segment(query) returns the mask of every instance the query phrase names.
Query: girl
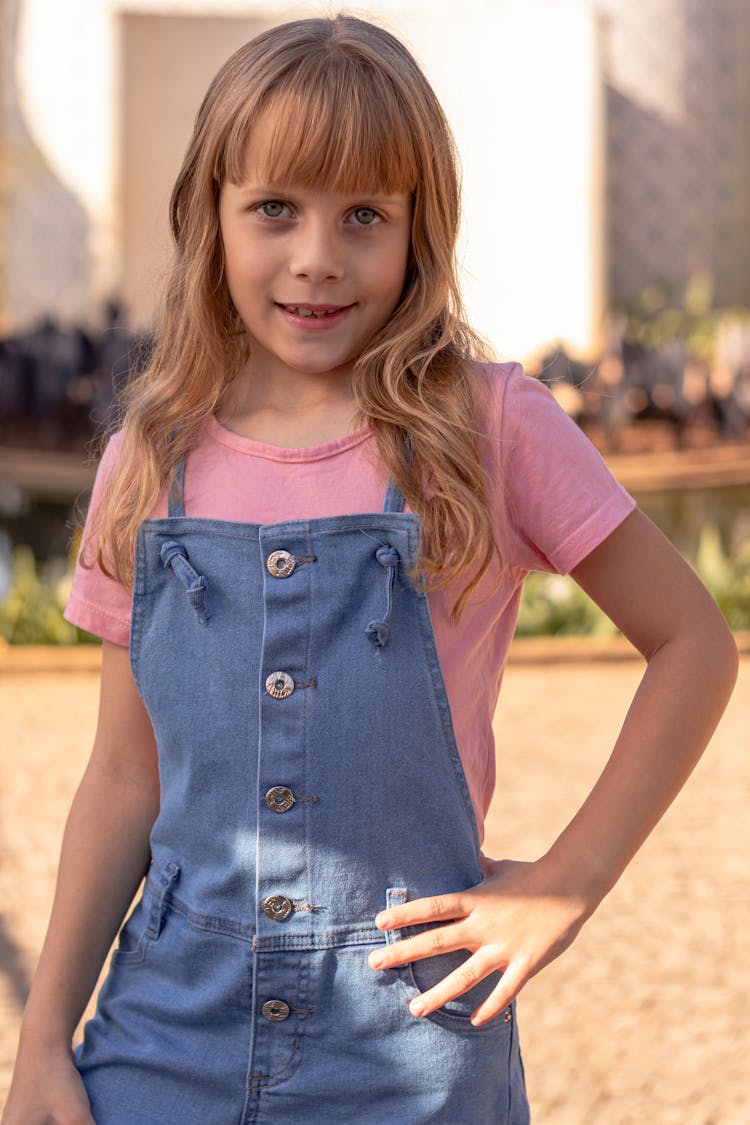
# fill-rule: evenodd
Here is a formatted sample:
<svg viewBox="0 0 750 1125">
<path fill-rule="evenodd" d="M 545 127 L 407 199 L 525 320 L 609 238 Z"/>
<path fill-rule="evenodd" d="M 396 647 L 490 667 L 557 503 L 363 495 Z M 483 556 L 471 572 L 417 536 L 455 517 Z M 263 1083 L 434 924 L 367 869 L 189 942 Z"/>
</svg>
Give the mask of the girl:
<svg viewBox="0 0 750 1125">
<path fill-rule="evenodd" d="M 568 946 L 687 778 L 725 705 L 737 669 L 734 643 L 710 597 L 544 390 L 515 364 L 481 365 L 479 344 L 462 320 L 452 260 L 459 214 L 452 140 L 433 93 L 407 51 L 386 32 L 351 17 L 296 22 L 265 32 L 230 58 L 207 91 L 170 205 L 176 250 L 156 352 L 129 393 L 122 432 L 111 439 L 100 470 L 67 616 L 104 637 L 100 717 L 92 757 L 70 812 L 49 934 L 30 996 L 4 1124 L 225 1125 L 236 1122 L 527 1123 L 514 999 L 526 981 Z M 611 756 L 591 795 L 560 837 L 535 862 L 491 861 L 480 855 L 482 823 L 493 790 L 492 718 L 524 576 L 533 567 L 571 572 L 646 657 L 648 667 Z M 82 1045 L 71 1056 L 70 1041 L 108 947 L 145 871 L 145 887 L 123 930 Z"/>
</svg>

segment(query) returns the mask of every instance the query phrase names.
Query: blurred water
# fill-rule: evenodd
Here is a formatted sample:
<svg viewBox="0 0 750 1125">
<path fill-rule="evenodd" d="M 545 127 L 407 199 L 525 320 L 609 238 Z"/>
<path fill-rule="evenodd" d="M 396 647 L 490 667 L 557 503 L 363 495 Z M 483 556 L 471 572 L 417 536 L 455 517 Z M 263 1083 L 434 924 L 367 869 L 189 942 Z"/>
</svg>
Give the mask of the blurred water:
<svg viewBox="0 0 750 1125">
<path fill-rule="evenodd" d="M 635 496 L 641 507 L 685 557 L 691 561 L 695 561 L 702 530 L 709 524 L 717 527 L 724 552 L 731 557 L 750 539 L 750 483 L 705 487 L 676 488 Z"/>
<path fill-rule="evenodd" d="M 0 530 L 0 602 L 4 600 L 10 591 L 12 579 L 12 543 L 10 535 L 4 530 Z"/>
<path fill-rule="evenodd" d="M 709 524 L 717 527 L 724 552 L 731 557 L 742 545 L 750 540 L 750 483 L 705 487 L 680 487 L 634 494 L 641 507 L 686 558 L 695 562 L 702 530 Z M 66 558 L 69 552 L 71 540 L 85 507 L 86 497 L 77 504 L 46 502 L 30 504 L 12 514 L 0 515 L 0 597 L 2 597 L 3 567 L 13 544 L 29 545 L 40 563 Z"/>
<path fill-rule="evenodd" d="M 22 545 L 30 547 L 39 563 L 44 564 L 54 560 L 67 559 L 71 541 L 79 514 L 76 504 L 45 501 L 27 503 L 11 514 L 0 515 L 0 536 L 4 536 L 12 547 Z"/>
</svg>

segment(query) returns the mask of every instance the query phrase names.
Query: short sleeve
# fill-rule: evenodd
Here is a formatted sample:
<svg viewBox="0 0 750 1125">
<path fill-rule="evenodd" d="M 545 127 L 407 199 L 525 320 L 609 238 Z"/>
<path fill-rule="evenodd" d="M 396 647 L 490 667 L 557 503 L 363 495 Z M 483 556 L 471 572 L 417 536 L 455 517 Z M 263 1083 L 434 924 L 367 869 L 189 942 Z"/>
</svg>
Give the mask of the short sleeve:
<svg viewBox="0 0 750 1125">
<path fill-rule="evenodd" d="M 131 607 L 131 593 L 127 588 L 105 574 L 95 561 L 97 546 L 96 538 L 88 539 L 93 514 L 105 493 L 121 448 L 121 434 L 115 434 L 108 443 L 98 468 L 94 484 L 82 543 L 88 543 L 86 554 L 87 566 L 83 565 L 80 551 L 77 561 L 69 597 L 64 616 L 71 623 L 106 640 L 125 646 L 129 643 Z"/>
<path fill-rule="evenodd" d="M 542 570 L 566 574 L 596 548 L 635 507 L 635 501 L 615 479 L 595 447 L 560 407 L 548 389 L 536 379 L 524 375 L 520 365 L 515 363 L 504 384 L 501 409 L 502 491 L 505 495 L 509 529 L 507 539 L 511 566 L 524 570 Z"/>
</svg>

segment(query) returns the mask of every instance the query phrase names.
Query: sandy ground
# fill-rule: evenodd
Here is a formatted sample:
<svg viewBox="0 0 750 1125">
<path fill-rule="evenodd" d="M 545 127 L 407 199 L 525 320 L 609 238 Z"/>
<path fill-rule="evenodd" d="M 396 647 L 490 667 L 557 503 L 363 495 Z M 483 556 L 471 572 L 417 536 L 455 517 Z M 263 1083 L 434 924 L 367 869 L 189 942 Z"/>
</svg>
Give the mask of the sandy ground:
<svg viewBox="0 0 750 1125">
<path fill-rule="evenodd" d="M 711 747 L 688 786 L 571 950 L 527 986 L 518 1005 L 534 1125 L 746 1125 L 750 1120 L 750 940 L 750 814 L 750 757 L 746 703 L 750 689 L 750 658 L 744 657 L 738 689 Z M 58 848 L 67 807 L 85 759 L 95 721 L 97 679 L 79 663 L 77 670 L 0 669 L 0 1105 L 7 1092 L 21 1008 L 42 939 L 52 895 Z M 599 771 L 640 673 L 639 661 L 610 663 L 583 659 L 572 663 L 522 662 L 509 666 L 498 720 L 498 786 L 487 835 L 487 854 L 531 859 L 542 851 L 571 815 Z"/>
</svg>

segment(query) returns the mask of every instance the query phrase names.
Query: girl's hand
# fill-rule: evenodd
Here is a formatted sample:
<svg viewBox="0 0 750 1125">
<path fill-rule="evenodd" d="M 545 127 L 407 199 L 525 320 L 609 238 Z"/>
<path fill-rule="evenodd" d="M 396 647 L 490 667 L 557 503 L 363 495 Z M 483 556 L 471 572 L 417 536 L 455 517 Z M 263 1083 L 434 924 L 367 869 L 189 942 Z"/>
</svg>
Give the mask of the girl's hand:
<svg viewBox="0 0 750 1125">
<path fill-rule="evenodd" d="M 19 1054 L 7 1102 L 0 1125 L 95 1125 L 83 1083 L 68 1050 L 57 1050 L 50 1054 L 38 1052 L 29 1055 Z"/>
<path fill-rule="evenodd" d="M 504 972 L 500 982 L 470 1018 L 475 1027 L 482 1025 L 503 1011 L 532 976 L 568 948 L 597 903 L 583 901 L 582 896 L 561 890 L 559 877 L 555 878 L 545 859 L 532 863 L 483 859 L 481 864 L 486 876 L 482 883 L 466 891 L 411 901 L 377 915 L 375 925 L 386 931 L 432 922 L 447 923 L 372 952 L 368 962 L 373 969 L 386 969 L 437 954 L 466 949 L 470 954 L 465 963 L 410 1004 L 411 1015 L 424 1016 L 464 993 L 496 970 Z"/>
</svg>

